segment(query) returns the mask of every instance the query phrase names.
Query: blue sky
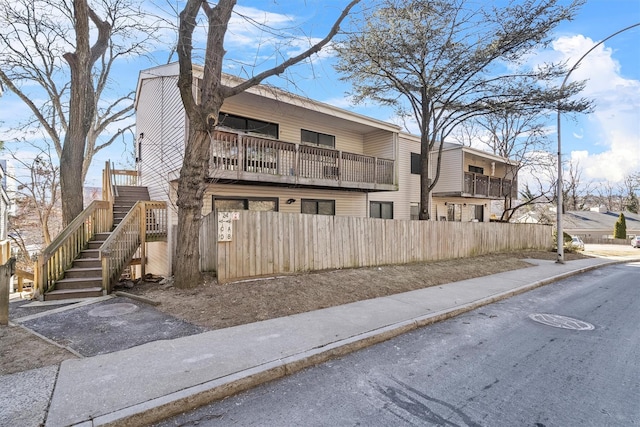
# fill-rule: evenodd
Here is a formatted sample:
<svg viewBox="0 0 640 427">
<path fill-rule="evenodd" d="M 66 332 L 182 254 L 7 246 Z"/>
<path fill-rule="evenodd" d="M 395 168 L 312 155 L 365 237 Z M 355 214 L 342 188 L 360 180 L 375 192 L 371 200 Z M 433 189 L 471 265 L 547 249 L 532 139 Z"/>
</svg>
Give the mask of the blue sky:
<svg viewBox="0 0 640 427">
<path fill-rule="evenodd" d="M 583 94 L 595 100 L 595 109 L 592 114 L 579 117 L 575 120 L 562 119 L 562 138 L 564 159 L 578 161 L 583 171 L 582 181 L 619 183 L 627 173 L 640 172 L 640 26 L 612 38 L 587 56 L 576 71 L 572 73 L 572 78 L 589 80 Z M 561 24 L 554 34 L 553 47 L 532 57 L 533 62 L 565 60 L 572 64 L 595 44 L 618 30 L 640 22 L 640 0 L 587 0 L 575 20 Z M 279 47 L 280 51 L 292 54 L 300 51 L 311 40 L 321 38 L 346 4 L 347 0 L 268 0 L 238 0 L 237 12 L 274 27 L 280 28 L 282 33 L 293 36 L 289 45 Z M 395 121 L 392 112 L 373 105 L 351 106 L 347 95 L 349 84 L 339 81 L 331 66 L 333 59 L 329 53 L 323 53 L 311 62 L 297 66 L 287 73 L 289 80 L 273 78 L 270 83 L 304 96 L 384 120 Z M 246 76 L 255 64 L 268 64 L 273 58 L 273 40 L 237 15 L 231 23 L 226 41 L 228 55 L 227 72 Z M 120 65 L 114 79 L 123 91 L 135 88 L 138 71 L 167 61 L 168 54 L 164 46 L 159 45 L 151 60 L 139 58 Z M 107 159 L 123 165 L 129 155 L 124 142 L 115 142 L 112 148 L 96 155 L 87 185 L 100 185 L 99 172 Z M 0 100 L 0 113 L 5 121 L 5 114 L 17 115 L 24 109 L 13 95 L 6 92 Z M 555 117 L 549 125 L 550 139 L 556 141 Z M 170 44 L 175 38 L 175 33 L 166 29 L 164 41 Z"/>
</svg>

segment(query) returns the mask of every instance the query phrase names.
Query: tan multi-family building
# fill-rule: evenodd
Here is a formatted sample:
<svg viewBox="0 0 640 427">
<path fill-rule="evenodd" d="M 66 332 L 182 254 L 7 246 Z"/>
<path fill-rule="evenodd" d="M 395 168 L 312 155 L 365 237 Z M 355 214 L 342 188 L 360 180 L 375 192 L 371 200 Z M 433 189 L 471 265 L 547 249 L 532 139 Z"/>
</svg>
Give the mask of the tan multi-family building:
<svg viewBox="0 0 640 427">
<path fill-rule="evenodd" d="M 207 190 L 204 199 L 203 215 L 222 210 L 270 210 L 282 212 L 368 217 L 405 220 L 417 219 L 420 196 L 420 145 L 418 137 L 404 132 L 396 125 L 368 117 L 267 86 L 258 86 L 225 100 L 220 113 L 218 127 L 211 137 L 211 155 Z M 149 188 L 151 199 L 173 202 L 188 126 L 177 85 L 179 64 L 174 63 L 145 70 L 140 73 L 136 97 L 137 166 L 142 185 Z M 502 199 L 506 193 L 516 195 L 516 180 L 510 160 L 468 147 L 446 143 L 443 148 L 439 179 L 431 195 L 431 218 L 435 220 L 488 222 L 490 200 Z M 436 152 L 430 158 L 431 176 L 435 176 Z M 236 77 L 225 75 L 228 86 L 238 82 Z M 196 86 L 203 69 L 194 68 Z M 174 211 L 171 216 L 174 224 L 178 219 Z"/>
</svg>

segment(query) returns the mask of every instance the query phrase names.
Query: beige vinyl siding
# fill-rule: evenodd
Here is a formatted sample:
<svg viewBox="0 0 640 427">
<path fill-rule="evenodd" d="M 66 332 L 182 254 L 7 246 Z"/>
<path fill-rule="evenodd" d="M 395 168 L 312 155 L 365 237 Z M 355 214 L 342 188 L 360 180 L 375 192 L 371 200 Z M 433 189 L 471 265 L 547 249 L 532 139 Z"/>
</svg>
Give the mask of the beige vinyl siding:
<svg viewBox="0 0 640 427">
<path fill-rule="evenodd" d="M 511 177 L 508 173 L 508 167 L 505 163 L 485 158 L 469 153 L 465 153 L 463 167 L 464 172 L 469 172 L 469 167 L 470 165 L 484 168 L 483 175 L 496 177 L 501 178 L 511 179 Z M 492 162 L 495 166 L 495 170 L 492 172 Z"/>
<path fill-rule="evenodd" d="M 349 129 L 350 123 L 344 120 L 332 117 L 328 115 L 268 99 L 258 97 L 248 93 L 244 93 L 225 100 L 221 111 L 227 113 L 279 124 L 279 139 L 286 142 L 301 143 L 301 129 L 327 134 L 335 136 L 336 145 L 335 149 L 358 154 L 367 154 L 364 149 L 364 134 L 354 129 Z M 386 132 L 390 139 L 391 132 Z"/>
<path fill-rule="evenodd" d="M 394 139 L 396 134 L 381 130 L 376 131 L 365 134 L 364 137 L 364 154 L 378 158 L 391 159 L 395 159 L 395 144 Z"/>
<path fill-rule="evenodd" d="M 171 274 L 170 268 L 170 264 L 168 261 L 168 252 L 169 254 L 168 242 L 152 242 L 147 244 L 146 252 L 147 258 L 147 263 L 145 267 L 145 272 L 161 276 L 167 276 Z"/>
<path fill-rule="evenodd" d="M 141 161 L 138 165 L 138 169 L 141 174 L 141 185 L 148 187 L 151 200 L 163 200 L 169 202 L 176 199 L 170 196 L 170 185 L 168 179 L 169 173 L 180 168 L 182 161 L 182 151 L 184 143 L 185 127 L 185 116 L 177 84 L 177 76 L 155 76 L 145 75 L 139 83 L 136 115 L 136 135 L 144 134 L 141 143 Z M 147 271 L 159 275 L 171 275 L 172 255 L 172 245 L 165 243 L 152 243 L 147 246 Z M 168 202 L 168 224 L 177 224 L 177 216 L 174 205 Z M 168 242 L 174 242 L 173 227 L 169 226 Z"/>
<path fill-rule="evenodd" d="M 462 162 L 462 149 L 455 149 L 453 150 L 443 150 L 442 154 L 440 175 L 438 181 L 433 189 L 433 193 L 442 193 L 461 192 L 463 188 L 463 174 L 461 170 Z M 432 177 L 435 177 L 437 169 L 437 152 L 432 152 L 430 155 L 430 172 Z"/>
<path fill-rule="evenodd" d="M 312 199 L 335 200 L 335 215 L 340 216 L 349 216 L 364 217 L 368 216 L 368 211 L 365 207 L 366 203 L 366 193 L 358 192 L 330 191 L 311 189 L 261 186 L 218 184 L 211 184 L 208 188 L 204 198 L 203 215 L 209 214 L 212 210 L 212 196 L 231 197 L 251 197 L 278 198 L 279 212 L 296 213 L 301 213 L 301 199 Z M 295 203 L 287 204 L 287 199 L 295 199 Z"/>
<path fill-rule="evenodd" d="M 144 134 L 141 143 L 141 161 L 138 166 L 141 173 L 141 184 L 149 188 L 151 200 L 169 200 L 167 178 L 170 172 L 177 170 L 181 167 L 185 132 L 185 116 L 177 84 L 177 76 L 162 76 L 142 80 L 139 92 L 138 107 L 136 113 L 136 135 Z"/>
<path fill-rule="evenodd" d="M 420 154 L 420 147 L 419 138 L 404 134 L 399 134 L 397 146 L 398 152 L 396 160 L 397 175 L 399 184 L 398 191 L 372 192 L 368 195 L 367 209 L 370 201 L 389 201 L 393 202 L 393 211 L 394 219 L 409 220 L 411 203 L 419 203 L 420 197 L 420 175 L 415 174 L 411 174 L 411 152 Z"/>
</svg>

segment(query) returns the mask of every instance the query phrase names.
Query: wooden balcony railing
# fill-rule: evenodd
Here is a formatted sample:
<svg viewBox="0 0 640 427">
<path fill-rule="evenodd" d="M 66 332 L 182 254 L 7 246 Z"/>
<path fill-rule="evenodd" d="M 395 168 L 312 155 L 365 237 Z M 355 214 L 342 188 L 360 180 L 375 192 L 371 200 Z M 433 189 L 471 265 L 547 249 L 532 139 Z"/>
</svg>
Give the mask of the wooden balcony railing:
<svg viewBox="0 0 640 427">
<path fill-rule="evenodd" d="M 513 198 L 517 198 L 517 185 L 516 181 L 493 177 L 469 172 L 464 173 L 463 193 L 475 196 L 483 196 L 491 198 L 501 198 L 510 194 Z"/>
<path fill-rule="evenodd" d="M 394 185 L 394 161 L 365 155 L 346 152 L 325 148 L 291 143 L 248 135 L 217 130 L 214 134 L 211 150 L 210 176 L 219 177 L 227 171 L 235 171 L 239 175 L 245 172 L 282 177 L 283 182 L 300 178 L 318 183 L 339 181 L 352 183 Z"/>
</svg>

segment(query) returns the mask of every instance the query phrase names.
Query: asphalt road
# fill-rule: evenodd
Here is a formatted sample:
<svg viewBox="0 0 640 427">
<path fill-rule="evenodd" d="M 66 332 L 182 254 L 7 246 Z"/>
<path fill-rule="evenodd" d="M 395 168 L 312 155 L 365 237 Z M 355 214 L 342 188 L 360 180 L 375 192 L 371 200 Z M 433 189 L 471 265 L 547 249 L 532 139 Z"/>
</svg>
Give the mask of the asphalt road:
<svg viewBox="0 0 640 427">
<path fill-rule="evenodd" d="M 598 269 L 474 311 L 447 321 L 421 329 L 367 349 L 165 421 L 158 426 L 358 426 L 390 426 L 407 425 L 430 426 L 640 426 L 640 262 Z"/>
</svg>

